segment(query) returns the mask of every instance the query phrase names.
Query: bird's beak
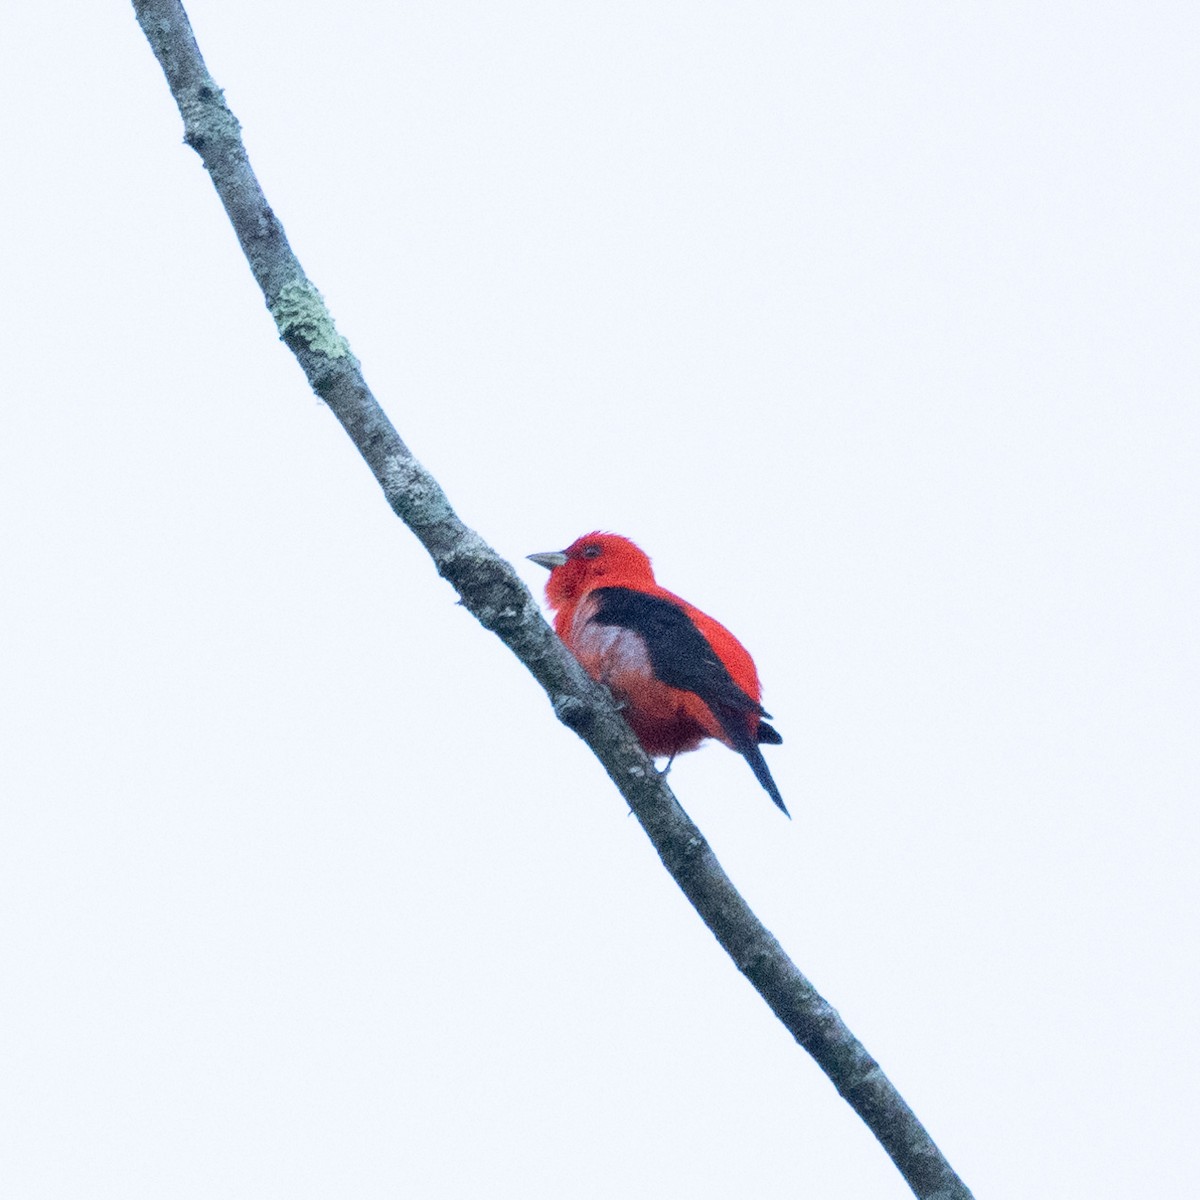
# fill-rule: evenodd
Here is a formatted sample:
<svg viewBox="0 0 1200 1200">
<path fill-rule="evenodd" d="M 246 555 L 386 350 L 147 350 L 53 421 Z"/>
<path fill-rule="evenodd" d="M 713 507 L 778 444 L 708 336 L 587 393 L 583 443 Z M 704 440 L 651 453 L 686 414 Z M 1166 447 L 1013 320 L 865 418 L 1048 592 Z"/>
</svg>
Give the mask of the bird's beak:
<svg viewBox="0 0 1200 1200">
<path fill-rule="evenodd" d="M 529 560 L 549 570 L 565 565 L 569 561 L 565 552 L 545 552 L 527 555 Z"/>
</svg>

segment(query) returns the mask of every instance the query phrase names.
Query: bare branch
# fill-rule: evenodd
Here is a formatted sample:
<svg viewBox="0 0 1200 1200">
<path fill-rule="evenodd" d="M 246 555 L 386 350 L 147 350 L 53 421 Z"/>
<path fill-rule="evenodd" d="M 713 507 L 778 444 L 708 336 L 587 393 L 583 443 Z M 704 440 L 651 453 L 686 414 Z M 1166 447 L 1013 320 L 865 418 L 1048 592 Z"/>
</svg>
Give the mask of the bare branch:
<svg viewBox="0 0 1200 1200">
<path fill-rule="evenodd" d="M 205 65 L 179 0 L 134 0 L 133 6 L 183 117 L 186 143 L 198 153 L 208 171 L 283 340 L 294 353 L 314 392 L 329 405 L 376 477 L 391 508 L 416 535 L 470 612 L 510 648 L 546 691 L 557 717 L 592 748 L 645 830 L 670 873 L 737 966 L 878 1138 L 916 1195 L 931 1200 L 962 1200 L 971 1196 L 882 1070 L 798 969 L 736 891 L 703 836 L 681 808 L 605 692 L 590 679 L 552 631 L 515 570 L 457 517 L 438 483 L 413 456 L 373 396 L 346 341 L 337 332 L 322 299 L 301 268 L 250 167 L 237 122 Z"/>
</svg>

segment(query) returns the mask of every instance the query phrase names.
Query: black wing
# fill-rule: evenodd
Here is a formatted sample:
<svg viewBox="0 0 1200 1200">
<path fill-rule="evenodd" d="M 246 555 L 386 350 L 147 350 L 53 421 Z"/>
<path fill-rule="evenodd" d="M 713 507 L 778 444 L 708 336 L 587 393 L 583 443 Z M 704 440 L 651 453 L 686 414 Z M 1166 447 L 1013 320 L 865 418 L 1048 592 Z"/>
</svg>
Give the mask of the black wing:
<svg viewBox="0 0 1200 1200">
<path fill-rule="evenodd" d="M 704 702 L 713 713 L 735 749 L 745 757 L 762 786 L 786 815 L 786 808 L 757 743 L 779 744 L 782 740 L 777 732 L 760 720 L 751 734 L 749 716 L 769 717 L 765 710 L 735 682 L 708 642 L 683 609 L 671 600 L 622 587 L 595 589 L 597 608 L 591 620 L 599 624 L 623 628 L 639 635 L 645 644 L 655 676 L 669 686 L 692 692 Z"/>
</svg>

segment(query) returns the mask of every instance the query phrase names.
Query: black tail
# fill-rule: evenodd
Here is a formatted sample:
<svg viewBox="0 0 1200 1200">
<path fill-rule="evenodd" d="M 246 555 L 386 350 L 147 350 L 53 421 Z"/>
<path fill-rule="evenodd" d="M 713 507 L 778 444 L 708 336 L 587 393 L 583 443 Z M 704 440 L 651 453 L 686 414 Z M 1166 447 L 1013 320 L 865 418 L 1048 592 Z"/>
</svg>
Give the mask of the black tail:
<svg viewBox="0 0 1200 1200">
<path fill-rule="evenodd" d="M 764 721 L 758 721 L 752 732 L 748 725 L 749 714 L 744 707 L 735 707 L 731 705 L 710 705 L 735 750 L 745 758 L 760 783 L 777 806 L 790 820 L 790 815 L 759 748 L 759 744 L 782 744 L 782 736 Z M 763 712 L 760 706 L 755 705 L 758 714 Z M 748 697 L 744 697 L 748 704 L 755 703 Z"/>
<path fill-rule="evenodd" d="M 790 814 L 787 809 L 761 752 L 755 743 L 741 752 L 749 764 L 757 779 L 780 810 L 790 819 Z"/>
</svg>

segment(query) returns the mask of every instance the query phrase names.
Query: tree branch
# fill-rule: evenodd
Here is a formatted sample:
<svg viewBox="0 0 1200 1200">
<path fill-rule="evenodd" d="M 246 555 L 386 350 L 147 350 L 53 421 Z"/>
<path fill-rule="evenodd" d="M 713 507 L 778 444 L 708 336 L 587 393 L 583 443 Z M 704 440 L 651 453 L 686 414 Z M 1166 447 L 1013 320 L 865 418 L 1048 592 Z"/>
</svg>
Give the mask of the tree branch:
<svg viewBox="0 0 1200 1200">
<path fill-rule="evenodd" d="M 558 719 L 578 734 L 595 753 L 649 837 L 664 864 L 732 960 L 877 1137 L 917 1196 L 931 1200 L 969 1200 L 970 1194 L 880 1068 L 751 911 L 724 872 L 704 837 L 684 812 L 604 690 L 593 682 L 555 635 L 513 567 L 457 518 L 440 486 L 411 453 L 372 394 L 346 341 L 338 334 L 321 297 L 300 266 L 251 169 L 236 120 L 206 68 L 179 0 L 133 0 L 133 7 L 182 114 L 185 142 L 201 155 L 282 338 L 295 355 L 314 392 L 327 403 L 370 467 L 394 513 L 413 531 L 471 613 L 506 644 L 545 689 Z"/>
</svg>

